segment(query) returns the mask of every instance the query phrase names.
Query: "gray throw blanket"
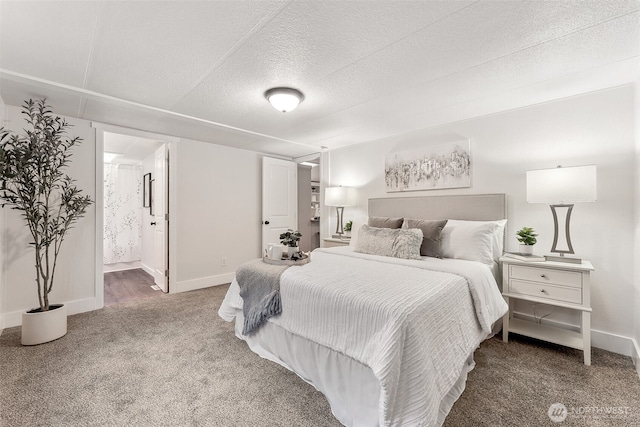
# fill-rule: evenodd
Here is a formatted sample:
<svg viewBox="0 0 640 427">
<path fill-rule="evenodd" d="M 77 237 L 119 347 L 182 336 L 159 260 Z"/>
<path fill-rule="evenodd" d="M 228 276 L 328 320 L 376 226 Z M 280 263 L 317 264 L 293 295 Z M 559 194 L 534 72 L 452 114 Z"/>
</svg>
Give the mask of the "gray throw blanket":
<svg viewBox="0 0 640 427">
<path fill-rule="evenodd" d="M 244 321 L 242 335 L 249 335 L 253 333 L 268 319 L 273 316 L 280 314 L 282 310 L 281 306 L 280 291 L 280 275 L 290 266 L 284 265 L 273 265 L 263 262 L 261 258 L 244 263 L 240 266 L 236 273 L 236 277 L 240 290 L 240 295 L 243 299 L 243 309 Z"/>
</svg>

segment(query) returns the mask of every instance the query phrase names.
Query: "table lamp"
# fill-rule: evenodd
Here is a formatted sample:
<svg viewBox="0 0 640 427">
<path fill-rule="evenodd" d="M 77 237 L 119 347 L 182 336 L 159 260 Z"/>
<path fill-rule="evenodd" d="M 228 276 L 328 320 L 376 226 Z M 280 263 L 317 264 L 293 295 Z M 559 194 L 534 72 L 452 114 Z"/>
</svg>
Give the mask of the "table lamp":
<svg viewBox="0 0 640 427">
<path fill-rule="evenodd" d="M 559 166 L 552 169 L 535 170 L 526 172 L 527 202 L 532 203 L 549 203 L 554 221 L 554 235 L 553 244 L 550 252 L 558 254 L 557 256 L 546 256 L 547 261 L 581 263 L 582 259 L 571 257 L 565 257 L 565 254 L 575 254 L 570 237 L 570 220 L 574 202 L 595 202 L 597 198 L 596 165 L 587 165 L 585 166 L 563 167 Z"/>
<path fill-rule="evenodd" d="M 337 223 L 336 234 L 341 238 L 344 233 L 343 222 L 343 212 L 345 206 L 352 206 L 356 205 L 356 192 L 355 188 L 338 186 L 340 187 L 329 187 L 325 189 L 325 200 L 324 202 L 326 206 L 332 206 L 336 207 L 337 215 Z"/>
</svg>

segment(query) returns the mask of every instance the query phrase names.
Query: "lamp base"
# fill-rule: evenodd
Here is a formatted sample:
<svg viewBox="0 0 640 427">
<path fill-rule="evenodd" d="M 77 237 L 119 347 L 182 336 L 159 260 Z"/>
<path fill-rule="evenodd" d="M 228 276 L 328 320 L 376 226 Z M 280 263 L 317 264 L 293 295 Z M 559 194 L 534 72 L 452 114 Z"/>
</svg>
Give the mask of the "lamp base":
<svg viewBox="0 0 640 427">
<path fill-rule="evenodd" d="M 573 257 L 568 257 L 556 255 L 545 255 L 545 260 L 547 261 L 558 262 L 567 263 L 580 264 L 582 263 L 582 259 Z"/>
</svg>

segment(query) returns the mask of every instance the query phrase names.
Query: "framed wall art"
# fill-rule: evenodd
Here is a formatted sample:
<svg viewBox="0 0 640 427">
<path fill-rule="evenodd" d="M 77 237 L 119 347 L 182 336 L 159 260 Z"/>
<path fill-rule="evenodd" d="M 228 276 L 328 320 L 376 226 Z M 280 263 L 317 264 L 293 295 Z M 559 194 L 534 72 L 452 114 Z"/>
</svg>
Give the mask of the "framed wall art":
<svg viewBox="0 0 640 427">
<path fill-rule="evenodd" d="M 470 143 L 468 139 L 439 143 L 431 143 L 423 148 L 390 153 L 385 156 L 385 183 L 387 192 L 394 192 L 471 187 L 471 168 Z"/>
<path fill-rule="evenodd" d="M 143 175 L 143 207 L 151 207 L 151 173 L 148 173 Z"/>
</svg>

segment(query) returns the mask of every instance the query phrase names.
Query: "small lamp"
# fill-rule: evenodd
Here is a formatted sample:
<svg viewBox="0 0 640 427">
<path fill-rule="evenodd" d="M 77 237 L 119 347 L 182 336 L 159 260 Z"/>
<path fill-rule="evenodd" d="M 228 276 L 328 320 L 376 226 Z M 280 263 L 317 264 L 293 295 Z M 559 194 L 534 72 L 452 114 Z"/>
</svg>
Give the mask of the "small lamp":
<svg viewBox="0 0 640 427">
<path fill-rule="evenodd" d="M 335 206 L 337 213 L 337 223 L 336 234 L 341 238 L 344 233 L 343 222 L 343 212 L 345 206 L 352 206 L 356 205 L 356 193 L 355 188 L 347 187 L 329 187 L 325 189 L 325 206 Z"/>
<path fill-rule="evenodd" d="M 570 220 L 574 202 L 595 202 L 597 198 L 596 166 L 591 164 L 586 166 L 564 167 L 559 166 L 556 168 L 530 171 L 526 172 L 527 202 L 532 203 L 549 203 L 554 220 L 554 238 L 551 252 L 559 254 L 558 256 L 546 256 L 546 260 L 564 262 L 581 263 L 581 259 L 563 256 L 567 254 L 574 254 L 570 236 Z"/>
</svg>

